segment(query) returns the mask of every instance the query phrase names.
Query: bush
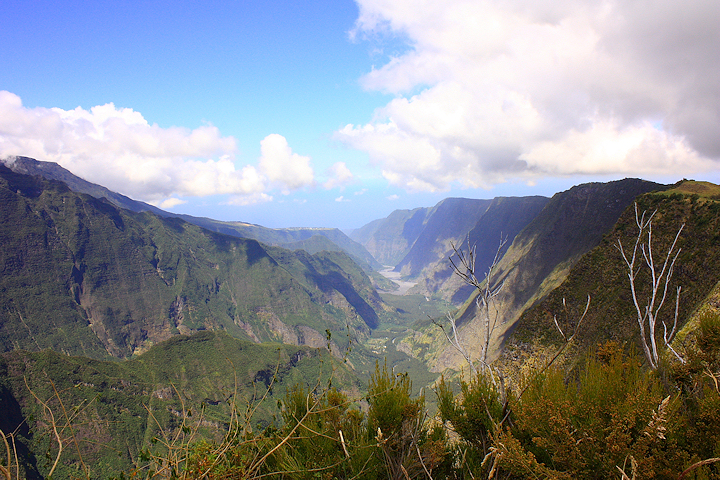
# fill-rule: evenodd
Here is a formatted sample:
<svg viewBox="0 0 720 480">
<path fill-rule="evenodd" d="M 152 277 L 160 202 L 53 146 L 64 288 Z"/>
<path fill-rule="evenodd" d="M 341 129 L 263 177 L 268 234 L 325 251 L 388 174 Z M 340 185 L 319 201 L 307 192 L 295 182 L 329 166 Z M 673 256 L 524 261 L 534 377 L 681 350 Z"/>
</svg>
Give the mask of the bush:
<svg viewBox="0 0 720 480">
<path fill-rule="evenodd" d="M 461 381 L 461 393 L 457 398 L 443 376 L 437 388 L 438 405 L 441 421 L 449 423 L 462 440 L 458 453 L 462 460 L 459 466 L 461 472 L 478 472 L 483 470 L 482 463 L 484 458 L 488 454 L 493 443 L 494 434 L 504 415 L 504 410 L 499 393 L 487 376 L 480 372 L 475 375 L 469 382 Z"/>
<path fill-rule="evenodd" d="M 382 454 L 388 477 L 392 479 L 425 478 L 434 474 L 441 477 L 449 471 L 451 460 L 442 431 L 437 429 L 429 432 L 427 427 L 423 396 L 413 400 L 410 396 L 412 384 L 407 374 L 395 374 L 388 371 L 386 363 L 381 370 L 378 363 L 370 382 L 367 399 L 370 406 L 368 413 L 368 433 L 375 438 Z"/>
<path fill-rule="evenodd" d="M 626 355 L 617 344 L 610 343 L 600 348 L 595 356 L 589 358 L 581 372 L 576 377 L 567 380 L 560 369 L 551 369 L 533 380 L 522 398 L 512 403 L 513 427 L 510 432 L 523 448 L 507 453 L 500 464 L 511 471 L 517 471 L 519 466 L 528 465 L 528 458 L 534 458 L 542 466 L 573 478 L 609 478 L 618 476 L 618 468 L 629 468 L 632 463 L 636 478 L 675 478 L 677 474 L 677 438 L 681 431 L 681 424 L 677 416 L 679 402 L 674 398 L 666 395 L 657 376 L 641 367 L 640 359 L 633 355 Z"/>
</svg>

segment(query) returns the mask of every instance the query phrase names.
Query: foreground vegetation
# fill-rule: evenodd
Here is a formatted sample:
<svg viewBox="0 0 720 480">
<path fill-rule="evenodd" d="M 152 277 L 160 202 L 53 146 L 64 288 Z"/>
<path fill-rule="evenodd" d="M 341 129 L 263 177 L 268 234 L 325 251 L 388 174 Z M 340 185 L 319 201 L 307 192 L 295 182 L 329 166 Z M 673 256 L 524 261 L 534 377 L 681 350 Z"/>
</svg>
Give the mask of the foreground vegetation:
<svg viewBox="0 0 720 480">
<path fill-rule="evenodd" d="M 335 373 L 329 371 L 308 388 L 299 383 L 286 388 L 281 399 L 268 397 L 279 374 L 271 375 L 268 385 L 255 400 L 243 405 L 234 396 L 226 403 L 232 407 L 222 435 L 207 435 L 203 431 L 211 422 L 207 403 L 198 409 L 182 401 L 177 408 L 156 409 L 155 427 L 133 459 L 133 466 L 109 476 L 117 478 L 466 478 L 631 478 L 664 478 L 709 479 L 720 477 L 720 314 L 709 311 L 699 317 L 697 330 L 686 338 L 682 353 L 685 364 L 666 356 L 656 370 L 648 368 L 634 347 L 611 341 L 599 346 L 580 363 L 569 369 L 538 360 L 536 369 L 526 370 L 513 386 L 503 386 L 482 370 L 461 383 L 459 392 L 442 379 L 430 395 L 436 396 L 440 411 L 432 418 L 427 414 L 424 395 L 413 397 L 410 377 L 378 364 L 366 394 L 361 398 L 339 390 L 333 385 Z M 44 442 L 48 459 L 36 474 L 48 476 L 54 467 L 55 478 L 98 478 L 91 457 L 108 445 L 90 444 L 83 439 L 83 426 L 73 421 L 87 405 L 68 406 L 59 394 L 56 404 L 35 395 L 43 410 L 34 421 L 39 428 L 35 441 Z M 1 462 L 5 478 L 23 478 L 33 472 L 24 471 L 22 435 L 17 432 L 5 432 L 7 454 Z M 259 429 L 253 415 L 270 401 L 281 411 L 278 421 Z"/>
</svg>

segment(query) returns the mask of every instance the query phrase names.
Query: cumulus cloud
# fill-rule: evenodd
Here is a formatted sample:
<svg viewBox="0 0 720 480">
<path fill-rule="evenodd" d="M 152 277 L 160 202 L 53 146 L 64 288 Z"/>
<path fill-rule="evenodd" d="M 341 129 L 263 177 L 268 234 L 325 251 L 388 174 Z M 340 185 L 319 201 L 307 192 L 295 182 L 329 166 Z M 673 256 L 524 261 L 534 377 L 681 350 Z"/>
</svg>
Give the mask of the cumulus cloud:
<svg viewBox="0 0 720 480">
<path fill-rule="evenodd" d="M 261 150 L 262 156 L 259 163 L 260 168 L 271 182 L 275 182 L 281 184 L 286 191 L 293 190 L 306 186 L 312 185 L 314 181 L 314 175 L 313 170 L 310 164 L 310 157 L 302 156 L 292 152 L 285 137 L 278 134 L 271 134 L 261 141 Z"/>
<path fill-rule="evenodd" d="M 337 162 L 329 168 L 327 173 L 330 178 L 323 185 L 324 188 L 328 190 L 339 187 L 342 188 L 351 183 L 355 177 L 344 162 Z"/>
<path fill-rule="evenodd" d="M 720 55 L 720 4 L 711 0 L 695 0 L 680 3 L 666 0 L 592 2 L 588 0 L 561 0 L 556 2 L 451 0 L 440 2 L 429 0 L 357 0 L 360 12 L 352 35 L 359 38 L 405 37 L 410 48 L 362 77 L 364 88 L 395 94 L 394 100 L 376 111 L 373 120 L 365 125 L 347 125 L 334 135 L 349 146 L 366 151 L 391 183 L 413 190 L 435 191 L 447 188 L 453 183 L 471 187 L 484 187 L 513 178 L 531 179 L 545 176 L 604 173 L 613 174 L 681 174 L 704 171 L 720 166 Z"/>
<path fill-rule="evenodd" d="M 273 188 L 292 190 L 311 183 L 313 174 L 309 158 L 293 154 L 282 136 L 273 134 L 262 140 L 263 155 L 257 166 L 247 165 L 237 168 L 235 161 L 237 147 L 234 137 L 222 136 L 216 127 L 208 125 L 193 129 L 177 127 L 163 128 L 148 123 L 140 113 L 128 108 L 118 108 L 111 103 L 86 109 L 63 110 L 58 108 L 26 108 L 18 95 L 0 90 L 0 157 L 16 155 L 29 156 L 39 160 L 56 162 L 79 176 L 135 198 L 171 207 L 183 201 L 175 197 L 193 197 L 223 194 L 232 195 L 229 203 L 241 205 L 273 199 L 268 193 Z"/>
</svg>

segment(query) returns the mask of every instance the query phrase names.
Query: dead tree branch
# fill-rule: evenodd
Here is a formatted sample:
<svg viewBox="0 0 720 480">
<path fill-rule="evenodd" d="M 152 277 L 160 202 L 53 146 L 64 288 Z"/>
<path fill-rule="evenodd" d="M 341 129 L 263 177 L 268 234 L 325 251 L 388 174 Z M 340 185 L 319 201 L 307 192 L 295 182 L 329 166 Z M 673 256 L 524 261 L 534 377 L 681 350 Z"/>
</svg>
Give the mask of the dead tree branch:
<svg viewBox="0 0 720 480">
<path fill-rule="evenodd" d="M 656 369 L 659 361 L 659 355 L 656 334 L 656 330 L 659 313 L 666 299 L 675 264 L 681 250 L 676 248 L 679 237 L 685 225 L 681 225 L 671 245 L 668 249 L 661 267 L 655 259 L 652 241 L 652 222 L 657 210 L 647 217 L 646 212 L 639 214 L 637 202 L 635 205 L 635 218 L 638 229 L 638 233 L 631 251 L 626 251 L 620 238 L 616 245 L 627 267 L 633 302 L 636 311 L 642 347 L 651 368 Z M 678 313 L 681 288 L 677 287 L 676 304 L 673 325 L 669 333 L 667 324 L 663 321 L 663 330 L 662 341 L 681 363 L 685 363 L 683 358 L 672 348 L 671 343 L 677 330 Z M 639 298 L 636 282 L 638 274 L 643 270 L 643 259 L 650 278 L 650 293 L 645 301 Z"/>
<path fill-rule="evenodd" d="M 452 243 L 453 254 L 449 258 L 454 273 L 465 283 L 475 288 L 477 292 L 476 303 L 482 323 L 483 335 L 480 347 L 480 353 L 477 361 L 481 372 L 489 372 L 494 384 L 495 379 L 489 365 L 488 358 L 490 343 L 493 333 L 496 328 L 499 314 L 496 307 L 494 314 L 490 311 L 495 305 L 494 300 L 500 293 L 504 285 L 504 281 L 498 281 L 494 278 L 503 248 L 507 241 L 507 237 L 501 239 L 493 260 L 486 274 L 482 280 L 477 277 L 476 261 L 477 261 L 476 247 L 474 244 L 466 253 Z M 452 337 L 443 329 L 446 337 L 450 344 L 461 353 L 469 365 L 473 374 L 477 374 L 478 370 L 470 355 L 460 343 L 456 319 L 449 313 L 447 317 L 452 333 Z M 457 263 L 452 257 L 457 256 Z"/>
</svg>

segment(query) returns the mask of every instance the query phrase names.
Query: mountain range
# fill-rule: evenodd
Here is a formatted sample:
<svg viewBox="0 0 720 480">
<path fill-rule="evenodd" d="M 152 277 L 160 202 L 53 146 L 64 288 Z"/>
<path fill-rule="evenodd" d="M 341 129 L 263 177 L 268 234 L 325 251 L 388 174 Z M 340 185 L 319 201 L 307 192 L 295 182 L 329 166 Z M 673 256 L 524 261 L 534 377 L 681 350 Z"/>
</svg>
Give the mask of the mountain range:
<svg viewBox="0 0 720 480">
<path fill-rule="evenodd" d="M 473 252 L 475 273 L 481 280 L 492 267 L 491 285 L 501 287 L 492 307 L 497 326 L 492 333 L 489 356 L 507 369 L 546 345 L 556 345 L 562 340 L 556 326 L 572 331 L 590 296 L 590 307 L 578 333 L 577 352 L 607 340 L 636 343 L 638 337 L 624 264 L 616 242 L 631 242 L 636 234 L 635 210 L 655 212 L 653 233 L 658 252 L 665 250 L 682 224 L 680 250 L 672 286 L 683 285 L 678 312 L 682 337 L 694 326 L 694 313 L 720 299 L 717 274 L 720 262 L 720 186 L 687 180 L 669 186 L 637 179 L 579 185 L 551 197 L 500 197 L 488 200 L 448 198 L 433 207 L 397 211 L 346 234 L 336 229 L 280 229 L 173 214 L 85 181 L 57 165 L 18 156 L 0 163 L 0 401 L 15 412 L 13 421 L 0 426 L 4 430 L 27 422 L 37 405 L 21 380 L 29 365 L 56 365 L 43 371 L 47 382 L 72 374 L 57 365 L 91 365 L 116 379 L 129 374 L 126 365 L 142 365 L 142 376 L 161 379 L 133 394 L 152 398 L 152 392 L 198 381 L 193 374 L 216 379 L 215 387 L 188 387 L 191 402 L 221 402 L 210 390 L 231 388 L 238 380 L 246 386 L 263 381 L 272 349 L 280 349 L 283 368 L 293 370 L 293 355 L 316 359 L 328 348 L 343 371 L 338 384 L 347 389 L 361 389 L 376 361 L 383 360 L 422 379 L 420 387 L 432 383 L 440 373 L 461 369 L 467 361 L 437 326 L 448 323 L 443 311 L 454 316 L 460 342 L 475 359 L 483 340 L 477 288 L 464 283 L 452 268 L 460 253 Z M 209 344 L 232 353 L 235 366 L 246 353 L 263 357 L 263 365 L 231 373 L 205 350 Z M 138 426 L 130 456 L 147 434 Z M 188 373 L 177 376 L 166 369 L 171 364 Z M 81 374 L 72 382 L 98 385 Z M 412 288 L 400 290 L 387 276 Z M 161 351 L 166 365 L 154 360 Z"/>
<path fill-rule="evenodd" d="M 202 330 L 224 330 L 239 338 L 318 346 L 325 345 L 326 329 L 344 339 L 347 329 L 362 337 L 377 325 L 384 306 L 366 273 L 342 251 L 323 251 L 315 254 L 273 247 L 251 239 L 212 232 L 177 218 L 119 208 L 105 199 L 75 192 L 62 182 L 21 174 L 0 165 L 0 200 L 3 204 L 0 234 L 2 254 L 0 346 L 6 351 L 20 349 L 39 350 L 47 348 L 74 355 L 126 358 L 176 334 L 188 334 Z"/>
</svg>

